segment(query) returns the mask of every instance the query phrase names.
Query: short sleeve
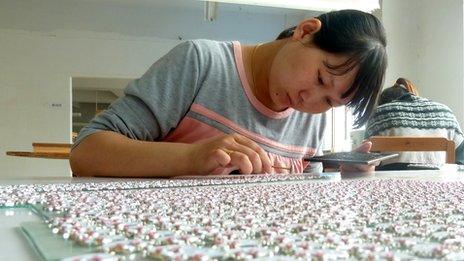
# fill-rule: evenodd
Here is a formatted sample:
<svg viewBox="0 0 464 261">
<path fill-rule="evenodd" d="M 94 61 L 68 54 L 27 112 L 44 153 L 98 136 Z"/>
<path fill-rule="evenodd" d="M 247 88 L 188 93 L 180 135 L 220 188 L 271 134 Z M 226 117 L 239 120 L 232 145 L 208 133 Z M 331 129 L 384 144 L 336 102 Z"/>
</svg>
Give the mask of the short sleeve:
<svg viewBox="0 0 464 261">
<path fill-rule="evenodd" d="M 126 88 L 123 96 L 111 104 L 108 109 L 97 116 L 85 127 L 81 130 L 73 147 L 75 147 L 88 136 L 99 131 L 114 131 L 133 139 L 148 141 L 160 140 L 176 127 L 188 111 L 199 89 L 199 55 L 193 42 L 189 41 L 180 44 L 174 48 L 167 54 L 154 63 L 142 77 L 131 82 Z"/>
</svg>

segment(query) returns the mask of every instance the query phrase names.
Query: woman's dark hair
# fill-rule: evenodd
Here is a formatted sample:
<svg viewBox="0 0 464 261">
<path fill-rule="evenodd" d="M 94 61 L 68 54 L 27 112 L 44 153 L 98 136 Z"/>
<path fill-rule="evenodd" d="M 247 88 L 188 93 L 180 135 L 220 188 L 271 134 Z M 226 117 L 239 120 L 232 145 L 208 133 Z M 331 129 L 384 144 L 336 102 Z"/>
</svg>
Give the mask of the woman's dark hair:
<svg viewBox="0 0 464 261">
<path fill-rule="evenodd" d="M 409 93 L 410 94 L 418 96 L 419 94 L 415 86 L 408 80 L 404 78 L 398 78 L 396 82 L 393 86 L 383 90 L 379 97 L 378 104 L 379 106 L 393 101 L 398 99 L 404 95 Z"/>
<path fill-rule="evenodd" d="M 331 74 L 338 75 L 342 75 L 347 73 L 358 66 L 359 70 L 352 85 L 342 98 L 347 97 L 354 93 L 352 100 L 346 106 L 352 108 L 356 118 L 354 123 L 357 128 L 366 123 L 375 107 L 379 93 L 383 83 L 387 64 L 386 43 L 386 38 L 384 29 L 381 23 L 374 15 L 360 11 L 354 10 L 341 10 L 322 14 L 316 18 L 321 21 L 321 29 L 313 35 L 312 41 L 307 45 L 314 45 L 324 51 L 335 54 L 349 55 L 349 58 L 344 63 L 335 65 L 326 63 L 325 64 Z M 292 27 L 279 34 L 278 39 L 283 39 L 293 35 L 293 30 L 297 27 Z"/>
</svg>

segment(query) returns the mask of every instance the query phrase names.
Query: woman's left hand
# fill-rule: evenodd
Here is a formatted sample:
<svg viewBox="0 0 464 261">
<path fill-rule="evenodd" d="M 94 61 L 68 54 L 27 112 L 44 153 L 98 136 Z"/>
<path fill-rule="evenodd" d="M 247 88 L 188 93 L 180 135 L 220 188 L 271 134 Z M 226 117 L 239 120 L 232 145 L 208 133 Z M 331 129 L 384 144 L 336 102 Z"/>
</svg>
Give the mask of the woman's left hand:
<svg viewBox="0 0 464 261">
<path fill-rule="evenodd" d="M 375 166 L 377 165 L 354 164 L 341 164 L 340 166 L 340 170 L 343 175 L 343 173 L 358 172 L 362 172 L 366 173 L 375 171 Z M 354 150 L 354 151 L 358 152 L 369 153 L 370 150 L 372 146 L 372 142 L 365 140 L 359 147 Z"/>
</svg>

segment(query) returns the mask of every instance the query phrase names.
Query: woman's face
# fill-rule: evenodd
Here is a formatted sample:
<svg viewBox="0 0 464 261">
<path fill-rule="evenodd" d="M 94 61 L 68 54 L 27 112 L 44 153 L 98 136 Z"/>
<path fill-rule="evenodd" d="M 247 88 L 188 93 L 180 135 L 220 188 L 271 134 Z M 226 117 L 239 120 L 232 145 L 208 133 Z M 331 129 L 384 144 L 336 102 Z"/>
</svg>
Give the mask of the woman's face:
<svg viewBox="0 0 464 261">
<path fill-rule="evenodd" d="M 349 89 L 354 81 L 358 69 L 357 67 L 345 74 L 340 76 L 331 74 L 325 64 L 336 65 L 344 63 L 348 57 L 342 56 L 338 56 L 325 52 L 314 46 L 310 45 L 303 45 L 300 41 L 291 39 L 279 51 L 276 55 L 271 66 L 269 78 L 269 93 L 272 103 L 270 108 L 277 111 L 281 111 L 291 107 L 299 111 L 315 114 L 325 112 L 331 108 L 347 104 L 354 97 L 354 92 L 347 97 L 341 98 Z M 302 39 L 304 43 L 309 39 Z M 311 37 L 306 34 L 305 38 Z"/>
</svg>

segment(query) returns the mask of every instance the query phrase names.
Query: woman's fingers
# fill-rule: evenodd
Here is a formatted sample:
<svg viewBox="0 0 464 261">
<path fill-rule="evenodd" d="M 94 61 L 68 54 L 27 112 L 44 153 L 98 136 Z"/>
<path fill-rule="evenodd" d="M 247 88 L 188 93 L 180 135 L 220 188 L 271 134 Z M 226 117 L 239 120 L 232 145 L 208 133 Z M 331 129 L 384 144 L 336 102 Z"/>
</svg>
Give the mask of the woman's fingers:
<svg viewBox="0 0 464 261">
<path fill-rule="evenodd" d="M 236 134 L 233 135 L 235 141 L 237 142 L 236 146 L 237 150 L 247 155 L 250 161 L 253 165 L 254 173 L 273 173 L 272 165 L 271 161 L 266 151 L 260 147 L 257 143 L 243 136 Z"/>
<path fill-rule="evenodd" d="M 375 170 L 375 166 L 373 165 L 355 164 L 343 164 L 340 166 L 340 170 L 342 173 L 355 172 L 372 172 Z"/>
<path fill-rule="evenodd" d="M 238 144 L 233 149 L 240 153 L 239 156 L 244 160 L 245 160 L 249 161 L 252 165 L 252 172 L 255 173 L 261 173 L 265 172 L 270 173 L 266 171 L 265 170 L 265 159 L 263 159 L 261 155 L 256 151 L 248 147 Z"/>
<path fill-rule="evenodd" d="M 340 166 L 340 170 L 342 173 L 353 172 L 371 172 L 375 170 L 375 165 L 355 164 L 343 164 Z M 365 140 L 359 147 L 354 150 L 356 152 L 369 153 L 372 146 L 372 142 Z"/>
<path fill-rule="evenodd" d="M 243 136 L 235 134 L 212 138 L 196 145 L 198 146 L 199 159 L 203 155 L 207 156 L 206 161 L 196 161 L 199 165 L 204 162 L 203 168 L 208 172 L 219 167 L 228 168 L 232 167 L 240 170 L 240 173 L 246 174 L 255 173 L 273 173 L 271 162 L 266 152 L 255 142 Z M 201 152 L 206 152 L 210 153 L 204 154 Z"/>
<path fill-rule="evenodd" d="M 363 152 L 366 153 L 370 152 L 370 150 L 372 146 L 372 142 L 368 140 L 364 140 L 362 144 L 357 148 L 353 151 L 359 152 Z"/>
<path fill-rule="evenodd" d="M 247 174 L 256 173 L 256 169 L 255 171 L 256 166 L 254 165 L 253 164 L 247 155 L 239 151 L 231 151 L 229 155 L 231 160 L 230 161 L 230 165 L 234 166 L 238 168 L 242 174 Z"/>
</svg>

